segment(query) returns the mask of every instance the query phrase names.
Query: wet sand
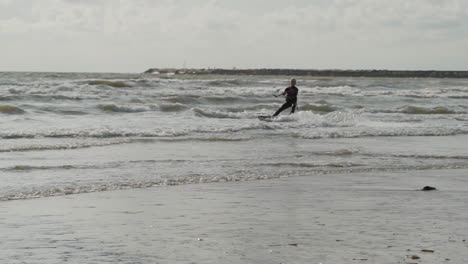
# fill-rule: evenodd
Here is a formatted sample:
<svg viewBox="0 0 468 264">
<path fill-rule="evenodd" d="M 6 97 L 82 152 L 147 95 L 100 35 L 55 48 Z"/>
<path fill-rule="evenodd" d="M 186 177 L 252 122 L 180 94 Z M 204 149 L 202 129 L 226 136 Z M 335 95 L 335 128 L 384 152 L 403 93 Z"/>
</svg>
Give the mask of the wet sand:
<svg viewBox="0 0 468 264">
<path fill-rule="evenodd" d="M 184 185 L 124 190 L 5 202 L 0 203 L 0 231 L 2 235 L 0 259 L 2 263 L 229 263 L 468 263 L 468 186 L 466 169 L 450 170 L 415 171 L 317 175 L 304 177 L 293 177 L 268 180 Z M 436 186 L 439 190 L 427 192 L 416 191 L 426 185 Z"/>
</svg>

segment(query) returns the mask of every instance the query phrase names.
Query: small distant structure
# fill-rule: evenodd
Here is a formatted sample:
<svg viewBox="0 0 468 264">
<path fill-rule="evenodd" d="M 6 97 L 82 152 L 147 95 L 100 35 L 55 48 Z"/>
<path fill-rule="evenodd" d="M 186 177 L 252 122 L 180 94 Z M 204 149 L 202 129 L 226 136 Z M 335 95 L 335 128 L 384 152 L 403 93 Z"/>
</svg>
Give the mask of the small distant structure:
<svg viewBox="0 0 468 264">
<path fill-rule="evenodd" d="M 151 68 L 144 72 L 146 74 L 161 74 L 172 75 L 191 74 L 205 74 L 210 72 L 210 70 L 202 69 L 189 69 L 165 68 Z"/>
</svg>

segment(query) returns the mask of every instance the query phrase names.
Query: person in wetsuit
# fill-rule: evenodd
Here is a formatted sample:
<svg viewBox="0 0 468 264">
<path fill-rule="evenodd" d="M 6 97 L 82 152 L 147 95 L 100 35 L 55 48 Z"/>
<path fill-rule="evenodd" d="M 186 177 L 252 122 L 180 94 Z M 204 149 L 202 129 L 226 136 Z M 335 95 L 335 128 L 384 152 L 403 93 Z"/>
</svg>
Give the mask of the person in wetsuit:
<svg viewBox="0 0 468 264">
<path fill-rule="evenodd" d="M 294 85 L 296 85 L 296 81 L 295 79 L 291 79 L 290 83 L 291 85 L 287 88 L 284 91 L 281 95 L 284 95 L 286 98 L 286 102 L 274 113 L 273 117 L 275 117 L 281 113 L 284 110 L 292 106 L 291 113 L 292 114 L 294 113 L 296 108 L 297 102 L 298 88 Z"/>
</svg>

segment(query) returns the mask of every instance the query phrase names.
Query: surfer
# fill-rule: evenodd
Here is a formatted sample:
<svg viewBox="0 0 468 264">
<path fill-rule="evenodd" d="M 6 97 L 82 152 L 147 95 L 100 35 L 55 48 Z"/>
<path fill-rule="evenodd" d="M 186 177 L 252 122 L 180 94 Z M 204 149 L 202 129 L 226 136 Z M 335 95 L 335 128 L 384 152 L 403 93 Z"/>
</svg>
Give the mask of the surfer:
<svg viewBox="0 0 468 264">
<path fill-rule="evenodd" d="M 295 111 L 297 103 L 298 88 L 294 85 L 296 85 L 296 78 L 295 80 L 294 78 L 290 80 L 290 86 L 284 90 L 284 91 L 281 95 L 285 96 L 286 97 L 286 101 L 273 115 L 273 117 L 275 117 L 281 113 L 284 110 L 290 107 L 292 107 L 290 115 L 291 113 L 292 115 Z M 276 97 L 280 95 L 275 95 L 275 97 Z"/>
</svg>

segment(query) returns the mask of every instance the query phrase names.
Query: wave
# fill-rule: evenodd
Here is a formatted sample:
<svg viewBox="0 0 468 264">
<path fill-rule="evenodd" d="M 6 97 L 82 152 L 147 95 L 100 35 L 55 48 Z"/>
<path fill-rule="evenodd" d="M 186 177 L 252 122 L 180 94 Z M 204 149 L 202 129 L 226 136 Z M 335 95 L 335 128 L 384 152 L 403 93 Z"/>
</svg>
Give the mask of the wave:
<svg viewBox="0 0 468 264">
<path fill-rule="evenodd" d="M 452 96 L 448 96 L 448 98 L 455 99 L 468 99 L 468 96 L 460 95 L 454 95 Z"/>
<path fill-rule="evenodd" d="M 324 153 L 324 155 L 334 156 L 338 156 L 351 155 L 359 152 L 359 150 L 357 149 L 339 149 L 339 150 L 327 152 Z"/>
<path fill-rule="evenodd" d="M 441 98 L 464 99 L 468 98 L 466 94 L 467 90 L 466 88 L 456 89 L 449 87 L 420 89 L 408 86 L 403 87 L 385 86 L 377 85 L 376 87 L 374 84 L 369 86 L 365 85 L 360 85 L 356 86 L 348 84 L 344 84 L 340 85 L 326 85 L 307 87 L 309 86 L 301 86 L 300 89 L 301 93 L 305 95 L 320 95 L 343 96 L 361 97 L 365 96 L 394 97 L 401 97 L 421 99 L 428 98 Z"/>
<path fill-rule="evenodd" d="M 358 114 L 351 112 L 338 112 L 328 113 L 324 115 L 314 113 L 310 111 L 301 111 L 291 115 L 284 114 L 276 117 L 269 122 L 270 126 L 266 129 L 279 128 L 286 128 L 278 123 L 291 123 L 292 126 L 299 127 L 310 125 L 316 127 L 346 127 L 353 126 L 362 119 Z M 201 109 L 199 108 L 193 108 L 192 111 L 197 115 L 203 117 L 225 119 L 257 119 L 257 116 L 266 113 L 249 112 L 244 109 L 240 111 L 231 112 Z M 260 124 L 266 124 L 264 121 Z M 225 110 L 231 110 L 229 108 Z"/>
<path fill-rule="evenodd" d="M 242 137 L 244 138 L 226 137 L 213 136 L 209 137 L 198 137 L 182 138 L 162 139 L 158 140 L 160 141 L 171 142 L 177 142 L 192 141 L 211 142 L 232 142 L 247 141 L 251 139 L 252 138 L 248 138 Z"/>
<path fill-rule="evenodd" d="M 280 120 L 288 120 L 286 121 L 294 120 L 298 121 L 303 124 L 309 124 L 315 127 L 350 127 L 355 126 L 360 122 L 364 121 L 362 116 L 355 112 L 351 111 L 336 111 L 328 113 L 324 115 L 314 113 L 310 111 L 301 111 L 293 115 L 280 115 L 278 119 Z"/>
<path fill-rule="evenodd" d="M 140 104 L 127 104 L 123 105 L 113 104 L 101 104 L 96 107 L 101 110 L 106 112 L 129 113 L 135 113 L 142 112 L 155 111 L 159 110 L 162 112 L 179 112 L 184 111 L 189 109 L 189 107 L 179 103 L 173 104 L 162 104 L 158 105 L 152 104 L 148 104 L 144 105 Z"/>
<path fill-rule="evenodd" d="M 412 155 L 411 154 L 407 155 L 400 154 L 398 155 L 392 155 L 393 157 L 404 158 L 410 158 L 429 159 L 445 159 L 464 160 L 468 160 L 468 156 L 459 155 L 453 156 L 449 156 L 431 155 L 416 155 L 418 154 Z"/>
<path fill-rule="evenodd" d="M 156 179 L 151 181 L 133 182 L 124 182 L 104 184 L 93 184 L 76 187 L 61 187 L 47 188 L 40 190 L 25 191 L 11 194 L 7 194 L 0 196 L 0 201 L 21 200 L 39 198 L 87 193 L 121 190 L 128 189 L 136 189 L 160 186 L 170 186 L 191 184 L 210 183 L 220 182 L 243 181 L 261 180 L 279 178 L 279 175 L 272 175 L 268 176 L 264 175 L 259 176 L 242 174 L 237 176 L 221 176 L 205 177 L 201 176 L 170 179 Z"/>
<path fill-rule="evenodd" d="M 9 101 L 22 100 L 26 100 L 45 101 L 45 102 L 62 100 L 67 101 L 74 101 L 91 100 L 95 100 L 100 98 L 93 95 L 81 96 L 73 95 L 50 94 L 54 91 L 48 91 L 36 92 L 38 91 L 30 92 L 23 92 L 17 91 L 13 94 L 10 88 L 10 92 L 14 95 L 0 96 L 0 101 Z"/>
<path fill-rule="evenodd" d="M 119 182 L 104 184 L 90 184 L 78 186 L 70 186 L 54 187 L 15 192 L 0 195 L 0 201 L 22 200 L 58 196 L 62 196 L 86 193 L 100 192 L 130 189 L 137 189 L 161 186 L 174 186 L 192 184 L 198 184 L 224 182 L 249 181 L 265 180 L 285 177 L 302 176 L 309 176 L 312 174 L 340 174 L 357 173 L 380 172 L 395 172 L 400 171 L 423 170 L 456 169 L 468 169 L 468 163 L 452 164 L 417 166 L 384 167 L 370 168 L 355 168 L 362 165 L 344 162 L 340 163 L 328 163 L 319 164 L 297 163 L 283 163 L 265 164 L 263 165 L 282 166 L 293 166 L 303 168 L 310 168 L 304 172 L 290 173 L 286 176 L 280 173 L 276 174 L 263 175 L 253 175 L 249 173 L 239 173 L 235 175 L 203 176 L 196 176 L 168 179 L 159 179 L 140 181 Z M 54 167 L 60 169 L 71 169 L 76 167 L 66 165 Z M 324 169 L 310 169 L 322 167 Z M 335 169 L 325 169 L 331 167 Z"/>
<path fill-rule="evenodd" d="M 8 92 L 12 94 L 20 94 L 24 92 L 21 90 L 16 89 L 12 88 L 8 89 Z"/>
<path fill-rule="evenodd" d="M 20 98 L 17 96 L 0 96 L 0 101 L 12 101 L 16 99 L 16 98 Z"/>
<path fill-rule="evenodd" d="M 319 100 L 315 102 L 315 104 L 326 105 L 330 103 L 325 100 Z"/>
<path fill-rule="evenodd" d="M 54 111 L 56 110 L 51 110 L 51 112 L 54 112 L 65 115 L 87 115 L 88 113 L 81 111 L 65 110 L 60 110 Z"/>
<path fill-rule="evenodd" d="M 173 129 L 161 130 L 143 130 L 121 129 L 70 130 L 62 130 L 37 132 L 17 132 L 0 131 L 0 138 L 6 139 L 61 138 L 133 138 L 154 138 L 181 137 L 200 133 L 205 134 L 216 135 L 228 133 L 238 133 L 242 131 L 257 130 L 274 130 L 276 134 L 282 131 L 291 131 L 289 128 L 294 128 L 289 136 L 294 137 L 308 139 L 335 138 L 381 137 L 406 136 L 443 136 L 468 134 L 468 130 L 461 127 L 438 127 L 434 128 L 426 127 L 401 127 L 393 128 L 357 127 L 349 126 L 345 122 L 319 121 L 312 123 L 315 129 L 308 129 L 309 125 L 304 126 L 295 122 L 290 126 L 286 126 L 282 123 L 287 121 L 262 122 L 258 121 L 231 127 L 200 127 L 178 131 Z M 1 148 L 7 152 L 7 148 Z M 214 138 L 205 141 L 213 140 L 217 140 Z M 202 141 L 205 139 L 197 139 Z"/>
<path fill-rule="evenodd" d="M 38 145 L 38 144 L 22 146 L 0 147 L 0 153 L 9 152 L 24 152 L 35 151 L 58 150 L 68 150 L 86 148 L 107 146 L 120 144 L 124 144 L 133 142 L 133 140 L 119 140 L 117 141 L 106 142 L 74 143 L 63 144 L 49 145 Z"/>
<path fill-rule="evenodd" d="M 189 109 L 190 108 L 185 105 L 180 103 L 177 103 L 173 104 L 160 104 L 159 107 L 160 111 L 165 112 L 177 112 L 184 111 Z"/>
<path fill-rule="evenodd" d="M 172 96 L 160 98 L 161 100 L 170 102 L 174 103 L 183 104 L 199 104 L 203 103 L 199 100 L 200 98 L 200 96 L 187 95 L 182 95 L 184 96 Z"/>
<path fill-rule="evenodd" d="M 468 116 L 458 116 L 454 118 L 456 119 L 454 120 L 461 121 L 468 121 Z"/>
<path fill-rule="evenodd" d="M 203 97 L 203 100 L 207 101 L 211 103 L 230 103 L 241 102 L 245 100 L 239 97 L 225 96 L 206 96 L 208 97 Z"/>
<path fill-rule="evenodd" d="M 14 106 L 4 105 L 0 105 L 0 113 L 7 114 L 16 114 L 14 115 L 20 114 L 24 114 L 25 112 L 24 110 L 18 107 Z"/>
<path fill-rule="evenodd" d="M 152 111 L 159 109 L 159 107 L 155 105 L 127 105 L 107 104 L 102 104 L 97 106 L 100 110 L 108 112 L 129 113 L 134 113 Z"/>
<path fill-rule="evenodd" d="M 215 80 L 209 81 L 206 83 L 208 86 L 221 87 L 228 87 L 237 86 L 241 85 L 242 82 L 240 80 L 234 79 L 228 79 L 224 80 Z"/>
<path fill-rule="evenodd" d="M 56 95 L 29 95 L 29 97 L 33 97 L 32 98 L 46 101 L 57 100 L 65 100 L 80 101 L 84 99 L 78 96 L 74 96 Z"/>
<path fill-rule="evenodd" d="M 304 104 L 306 105 L 301 105 L 299 106 L 301 111 L 309 111 L 324 112 L 329 113 L 337 110 L 336 108 L 332 106 L 327 104 L 314 105 L 308 104 Z"/>
<path fill-rule="evenodd" d="M 230 112 L 196 108 L 191 108 L 193 114 L 203 118 L 230 119 L 242 119 L 238 122 L 224 122 L 205 119 L 210 124 L 203 126 L 198 125 L 192 120 L 188 126 L 143 128 L 122 127 L 110 128 L 105 127 L 95 128 L 76 128 L 72 129 L 60 128 L 52 129 L 20 130 L 16 129 L 8 130 L 0 130 L 0 138 L 8 139 L 23 138 L 124 138 L 146 137 L 157 138 L 168 137 L 195 136 L 199 134 L 214 136 L 226 133 L 236 133 L 242 131 L 255 130 L 262 131 L 273 130 L 277 134 L 292 132 L 295 137 L 312 139 L 317 138 L 345 138 L 379 136 L 433 136 L 467 134 L 468 130 L 461 121 L 454 124 L 445 126 L 439 123 L 434 128 L 425 123 L 402 123 L 378 121 L 373 121 L 358 111 L 336 111 L 325 114 L 319 114 L 309 111 L 302 111 L 292 115 L 281 115 L 270 122 L 264 122 L 257 120 L 257 112 Z M 129 112 L 153 110 L 145 108 L 141 109 L 122 109 L 112 105 L 111 111 L 125 111 Z M 157 106 L 152 106 L 157 110 Z"/>
<path fill-rule="evenodd" d="M 190 131 L 158 130 L 142 130 L 120 129 L 104 129 L 82 130 L 77 130 L 59 129 L 54 131 L 34 132 L 26 132 L 18 131 L 12 132 L 4 131 L 0 131 L 0 138 L 6 139 L 37 138 L 113 138 L 136 137 L 167 137 L 171 136 L 174 137 L 187 135 Z M 207 132 L 206 130 L 201 132 Z"/>
<path fill-rule="evenodd" d="M 306 95 L 310 94 L 315 95 L 319 94 L 322 95 L 346 96 L 358 96 L 358 95 L 362 96 L 362 90 L 357 88 L 355 88 L 349 85 L 343 85 L 341 86 L 325 86 L 305 87 L 301 87 L 299 88 L 301 93 Z"/>
<path fill-rule="evenodd" d="M 429 107 L 424 107 L 408 105 L 403 106 L 392 109 L 371 109 L 373 108 L 367 109 L 362 109 L 370 113 L 399 113 L 411 115 L 440 115 L 459 114 L 463 114 L 467 112 L 465 111 L 460 109 L 454 110 L 443 106 Z"/>
<path fill-rule="evenodd" d="M 307 139 L 335 138 L 349 138 L 372 137 L 386 137 L 409 136 L 448 136 L 455 135 L 468 134 L 468 130 L 463 129 L 458 127 L 454 128 L 437 128 L 417 127 L 409 128 L 411 127 L 394 128 L 396 129 L 386 128 L 368 128 L 364 127 L 360 129 L 339 130 L 329 131 L 321 131 L 306 133 L 296 133 L 292 136 Z"/>
<path fill-rule="evenodd" d="M 215 118 L 221 118 L 238 119 L 242 118 L 244 115 L 241 113 L 224 112 L 218 111 L 203 110 L 199 108 L 193 108 L 192 110 L 196 115 L 204 117 Z"/>
<path fill-rule="evenodd" d="M 260 97 L 253 97 L 249 94 L 248 96 L 244 94 L 240 96 L 207 96 L 191 95 L 187 95 L 173 95 L 169 96 L 159 97 L 157 99 L 165 102 L 174 103 L 193 106 L 198 105 L 230 105 L 235 104 L 247 106 L 248 105 L 247 109 L 253 108 L 257 109 L 260 107 L 257 105 L 264 105 L 271 108 L 273 103 L 278 102 L 272 98 L 271 104 L 267 104 L 264 98 Z"/>
<path fill-rule="evenodd" d="M 67 170 L 76 168 L 78 168 L 71 165 L 51 166 L 39 166 L 21 165 L 15 165 L 17 166 L 7 167 L 9 168 L 0 169 L 0 170 L 7 171 L 12 171 L 19 172 L 23 171 L 40 170 L 52 170 L 63 169 Z"/>
<path fill-rule="evenodd" d="M 91 85 L 100 85 L 113 87 L 118 88 L 122 88 L 131 87 L 128 85 L 124 82 L 120 81 L 116 81 L 100 80 L 96 80 L 94 81 L 89 81 L 88 84 Z"/>
<path fill-rule="evenodd" d="M 54 105 L 52 106 L 40 107 L 36 108 L 39 109 L 41 111 L 49 112 L 64 115 L 86 115 L 90 113 L 88 113 L 83 111 L 75 110 L 71 110 L 67 109 L 65 110 L 62 108 L 57 107 Z"/>
<path fill-rule="evenodd" d="M 401 112 L 409 114 L 454 114 L 455 112 L 445 107 L 439 106 L 431 108 L 417 107 L 418 106 L 405 105 L 407 106 L 400 107 L 401 111 Z"/>
<path fill-rule="evenodd" d="M 361 165 L 348 162 L 342 162 L 322 163 L 293 163 L 284 162 L 280 163 L 270 163 L 265 165 L 280 167 L 286 166 L 289 167 L 298 167 L 307 168 L 326 167 L 333 167 L 337 168 L 361 166 Z"/>
<path fill-rule="evenodd" d="M 255 111 L 259 111 L 269 109 L 272 111 L 277 109 L 277 107 L 272 104 L 257 104 L 255 105 L 254 105 L 246 107 L 231 107 L 225 108 L 226 111 L 231 112 L 238 112 Z"/>
</svg>

